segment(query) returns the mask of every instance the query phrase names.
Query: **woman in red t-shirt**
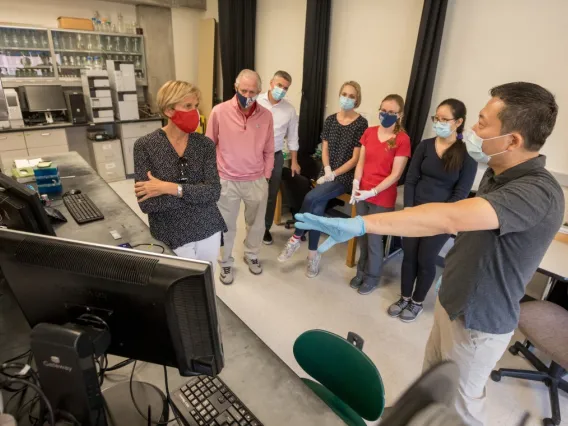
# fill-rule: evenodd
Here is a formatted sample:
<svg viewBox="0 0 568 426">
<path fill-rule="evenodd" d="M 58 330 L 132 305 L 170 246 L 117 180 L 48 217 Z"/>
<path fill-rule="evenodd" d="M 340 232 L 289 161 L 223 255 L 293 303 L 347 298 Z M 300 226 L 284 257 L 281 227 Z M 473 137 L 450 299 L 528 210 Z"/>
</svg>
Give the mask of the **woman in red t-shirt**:
<svg viewBox="0 0 568 426">
<path fill-rule="evenodd" d="M 355 173 L 351 203 L 356 203 L 357 214 L 361 216 L 384 212 L 393 211 L 397 195 L 397 183 L 403 172 L 411 153 L 410 139 L 401 124 L 405 102 L 401 96 L 393 94 L 387 96 L 381 103 L 379 114 L 380 126 L 368 127 L 361 139 L 361 150 Z M 381 276 L 383 259 L 383 245 L 382 236 L 367 234 L 359 238 L 360 246 L 360 256 L 357 267 L 357 275 L 350 281 L 350 286 L 363 295 L 370 294 L 378 285 Z"/>
</svg>

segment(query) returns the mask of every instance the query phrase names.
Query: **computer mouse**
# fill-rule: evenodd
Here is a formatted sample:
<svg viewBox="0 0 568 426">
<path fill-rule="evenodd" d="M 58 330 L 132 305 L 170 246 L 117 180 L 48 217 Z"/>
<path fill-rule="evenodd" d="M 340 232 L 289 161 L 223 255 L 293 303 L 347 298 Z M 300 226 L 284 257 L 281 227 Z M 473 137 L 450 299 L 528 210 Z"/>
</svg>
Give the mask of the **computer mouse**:
<svg viewBox="0 0 568 426">
<path fill-rule="evenodd" d="M 72 189 L 68 191 L 68 194 L 73 195 L 77 194 L 81 194 L 82 191 L 78 189 Z"/>
</svg>

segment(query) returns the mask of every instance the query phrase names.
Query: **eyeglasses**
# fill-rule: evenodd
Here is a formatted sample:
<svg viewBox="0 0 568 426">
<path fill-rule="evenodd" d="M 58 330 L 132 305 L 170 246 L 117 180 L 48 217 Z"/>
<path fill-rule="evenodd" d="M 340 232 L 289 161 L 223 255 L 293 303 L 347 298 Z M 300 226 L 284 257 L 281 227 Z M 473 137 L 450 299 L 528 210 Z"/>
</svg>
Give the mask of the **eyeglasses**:
<svg viewBox="0 0 568 426">
<path fill-rule="evenodd" d="M 188 173 L 188 160 L 184 157 L 179 157 L 179 162 L 180 176 L 178 180 L 178 183 L 184 184 L 189 182 Z"/>
<path fill-rule="evenodd" d="M 431 116 L 431 119 L 433 123 L 441 122 L 442 123 L 448 123 L 452 121 L 455 121 L 455 119 L 448 119 L 435 116 Z"/>
</svg>

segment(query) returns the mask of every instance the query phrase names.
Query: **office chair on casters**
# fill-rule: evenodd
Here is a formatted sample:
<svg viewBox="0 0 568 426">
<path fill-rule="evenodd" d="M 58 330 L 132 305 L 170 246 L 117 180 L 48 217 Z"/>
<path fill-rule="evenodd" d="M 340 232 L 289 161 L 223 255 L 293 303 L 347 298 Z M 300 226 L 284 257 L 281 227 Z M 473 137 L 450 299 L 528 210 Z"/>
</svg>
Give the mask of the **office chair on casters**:
<svg viewBox="0 0 568 426">
<path fill-rule="evenodd" d="M 537 370 L 498 369 L 492 372 L 491 379 L 499 383 L 502 377 L 511 377 L 544 382 L 549 389 L 552 417 L 543 420 L 543 426 L 559 425 L 561 421 L 558 388 L 568 393 L 568 382 L 562 379 L 568 368 L 568 325 L 568 311 L 560 306 L 546 301 L 522 302 L 519 328 L 531 344 L 551 357 L 552 361 L 549 368 L 518 340 L 509 350 L 514 355 L 521 353 Z"/>
<path fill-rule="evenodd" d="M 385 405 L 385 395 L 383 383 L 379 372 L 374 364 L 362 350 L 363 344 L 363 339 L 354 333 L 349 333 L 347 339 L 323 330 L 310 330 L 305 332 L 296 339 L 293 350 L 296 361 L 317 382 L 307 378 L 302 379 L 307 386 L 322 399 L 348 426 L 366 426 L 364 419 L 375 421 L 382 415 Z"/>
</svg>

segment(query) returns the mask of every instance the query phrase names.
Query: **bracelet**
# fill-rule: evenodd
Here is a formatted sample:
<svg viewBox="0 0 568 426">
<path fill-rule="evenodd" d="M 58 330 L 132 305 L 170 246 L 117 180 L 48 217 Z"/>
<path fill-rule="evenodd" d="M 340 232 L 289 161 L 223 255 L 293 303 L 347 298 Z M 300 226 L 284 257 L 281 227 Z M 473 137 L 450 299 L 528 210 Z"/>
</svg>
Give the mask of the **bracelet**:
<svg viewBox="0 0 568 426">
<path fill-rule="evenodd" d="M 178 184 L 177 187 L 177 196 L 178 198 L 182 198 L 183 194 L 183 188 L 182 186 Z"/>
</svg>

